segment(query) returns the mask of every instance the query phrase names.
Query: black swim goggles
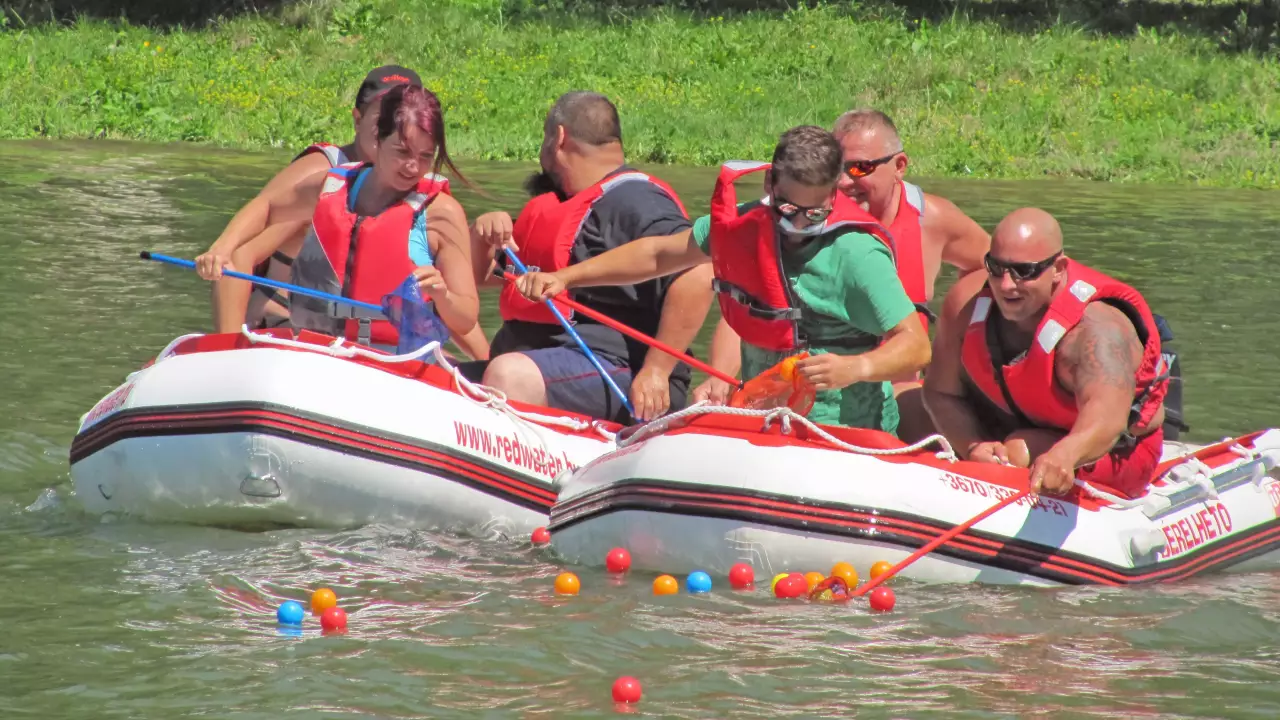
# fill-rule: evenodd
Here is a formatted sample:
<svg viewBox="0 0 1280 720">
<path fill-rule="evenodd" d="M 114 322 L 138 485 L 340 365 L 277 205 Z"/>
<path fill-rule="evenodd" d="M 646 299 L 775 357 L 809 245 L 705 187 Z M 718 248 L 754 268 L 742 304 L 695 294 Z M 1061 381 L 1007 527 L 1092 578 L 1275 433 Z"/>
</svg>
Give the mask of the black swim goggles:
<svg viewBox="0 0 1280 720">
<path fill-rule="evenodd" d="M 994 258 L 989 251 L 984 257 L 983 262 L 986 270 L 990 276 L 997 278 L 1003 277 L 1006 272 L 1010 273 L 1015 281 L 1025 281 L 1035 279 L 1044 273 L 1063 253 L 1059 251 L 1046 259 L 1036 262 L 1007 262 Z"/>
</svg>

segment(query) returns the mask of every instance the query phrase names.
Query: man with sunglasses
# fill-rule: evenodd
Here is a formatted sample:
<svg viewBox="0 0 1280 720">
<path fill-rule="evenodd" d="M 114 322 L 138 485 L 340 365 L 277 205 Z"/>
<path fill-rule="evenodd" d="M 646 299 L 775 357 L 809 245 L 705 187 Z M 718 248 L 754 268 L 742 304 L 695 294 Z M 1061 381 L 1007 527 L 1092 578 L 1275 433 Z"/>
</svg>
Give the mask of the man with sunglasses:
<svg viewBox="0 0 1280 720">
<path fill-rule="evenodd" d="M 843 166 L 838 188 L 884 225 L 894 238 L 896 270 L 909 298 L 918 306 L 921 322 L 927 327 L 932 314 L 928 307 L 943 262 L 958 269 L 959 283 L 976 292 L 984 281 L 981 259 L 991 243 L 989 234 L 948 199 L 924 192 L 921 188 L 903 179 L 910 161 L 892 118 L 878 110 L 865 108 L 847 111 L 835 121 L 833 133 L 841 145 Z M 923 406 L 918 375 L 896 378 L 894 385 L 902 415 L 901 438 L 910 441 L 918 440 L 935 431 Z"/>
<path fill-rule="evenodd" d="M 1053 217 L 1042 210 L 1024 207 L 1005 217 L 996 228 L 990 252 L 984 258 L 988 286 L 957 310 L 943 312 L 934 346 L 934 361 L 924 382 L 925 402 L 937 426 L 966 460 L 1029 466 L 1032 491 L 1065 495 L 1078 477 L 1135 498 L 1145 492 L 1163 449 L 1164 400 L 1170 383 L 1158 326 L 1143 297 L 1131 287 L 1067 258 L 1063 251 L 1061 228 Z"/>
<path fill-rule="evenodd" d="M 711 214 L 695 221 L 692 229 L 668 236 L 644 238 L 553 273 L 532 273 L 520 279 L 518 288 L 530 301 L 554 297 L 566 288 L 630 284 L 711 263 L 723 318 L 739 340 L 742 377 L 754 377 L 783 359 L 806 349 L 811 355 L 796 363 L 796 371 L 819 391 L 808 417 L 815 422 L 896 432 L 899 414 L 889 378 L 915 372 L 929 363 L 929 339 L 894 272 L 891 242 L 881 225 L 835 189 L 840 169 L 840 147 L 829 131 L 813 126 L 800 126 L 781 135 L 771 163 L 725 163 L 711 202 Z M 738 204 L 733 181 L 746 174 L 768 171 L 768 195 L 761 200 Z"/>
</svg>

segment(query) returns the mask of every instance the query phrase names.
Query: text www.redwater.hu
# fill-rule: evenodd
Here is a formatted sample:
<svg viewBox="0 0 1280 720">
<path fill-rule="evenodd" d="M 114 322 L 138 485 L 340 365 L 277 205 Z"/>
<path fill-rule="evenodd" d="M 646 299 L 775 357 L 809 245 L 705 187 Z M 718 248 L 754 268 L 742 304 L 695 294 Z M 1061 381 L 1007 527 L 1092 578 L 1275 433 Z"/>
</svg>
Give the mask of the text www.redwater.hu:
<svg viewBox="0 0 1280 720">
<path fill-rule="evenodd" d="M 558 457 L 548 452 L 545 448 L 532 446 L 525 443 L 517 436 L 497 435 L 481 428 L 455 421 L 454 425 L 457 444 L 549 477 L 554 477 L 566 467 L 577 468 L 562 451 Z"/>
</svg>

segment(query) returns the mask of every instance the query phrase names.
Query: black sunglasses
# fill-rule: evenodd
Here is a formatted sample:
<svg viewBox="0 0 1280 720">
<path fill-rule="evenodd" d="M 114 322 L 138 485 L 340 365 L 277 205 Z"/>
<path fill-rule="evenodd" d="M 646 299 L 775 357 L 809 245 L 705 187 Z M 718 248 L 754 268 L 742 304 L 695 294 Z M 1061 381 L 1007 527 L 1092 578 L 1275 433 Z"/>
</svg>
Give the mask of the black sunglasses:
<svg viewBox="0 0 1280 720">
<path fill-rule="evenodd" d="M 778 215 L 789 219 L 802 212 L 809 221 L 815 223 L 823 221 L 831 214 L 833 208 L 825 205 L 808 207 L 798 205 L 776 196 L 773 199 L 773 211 Z"/>
<path fill-rule="evenodd" d="M 847 161 L 843 163 L 843 172 L 851 178 L 860 178 L 870 174 L 879 166 L 891 160 L 903 151 L 896 151 L 896 152 L 874 160 L 867 160 Z"/>
<path fill-rule="evenodd" d="M 1037 278 L 1053 265 L 1062 252 L 1058 251 L 1051 256 L 1041 261 L 1035 262 L 1007 262 L 996 259 L 988 252 L 984 257 L 984 266 L 989 275 L 998 278 L 1003 277 L 1006 271 L 1010 273 L 1015 281 L 1025 281 Z"/>
</svg>

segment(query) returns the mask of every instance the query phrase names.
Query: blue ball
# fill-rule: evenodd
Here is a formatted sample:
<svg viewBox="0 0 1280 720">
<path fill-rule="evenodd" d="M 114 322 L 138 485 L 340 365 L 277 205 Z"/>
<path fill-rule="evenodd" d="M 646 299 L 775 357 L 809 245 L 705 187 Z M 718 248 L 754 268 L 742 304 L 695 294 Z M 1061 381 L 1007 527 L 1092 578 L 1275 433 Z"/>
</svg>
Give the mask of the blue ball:
<svg viewBox="0 0 1280 720">
<path fill-rule="evenodd" d="M 711 577 L 706 573 L 701 571 L 696 571 L 688 575 L 686 582 L 686 587 L 689 593 L 703 593 L 710 592 L 712 585 Z"/>
<path fill-rule="evenodd" d="M 286 601 L 280 605 L 277 611 L 277 618 L 279 623 L 287 625 L 302 625 L 305 614 L 301 604 L 295 601 Z"/>
</svg>

